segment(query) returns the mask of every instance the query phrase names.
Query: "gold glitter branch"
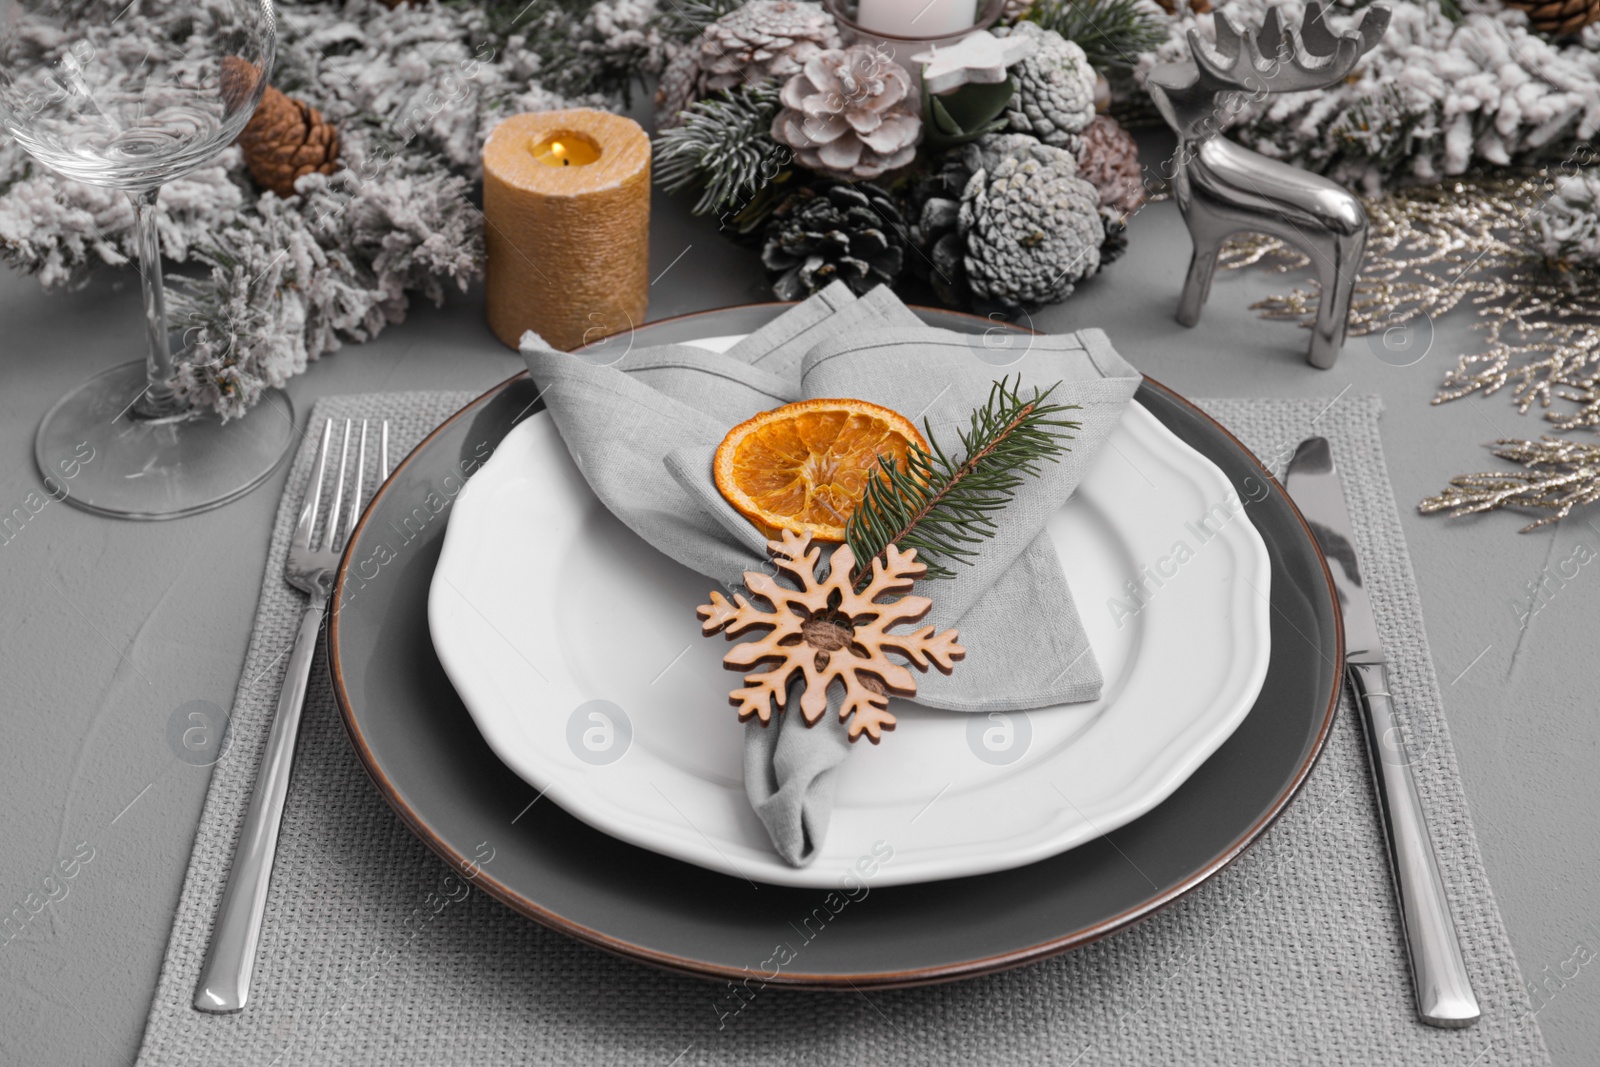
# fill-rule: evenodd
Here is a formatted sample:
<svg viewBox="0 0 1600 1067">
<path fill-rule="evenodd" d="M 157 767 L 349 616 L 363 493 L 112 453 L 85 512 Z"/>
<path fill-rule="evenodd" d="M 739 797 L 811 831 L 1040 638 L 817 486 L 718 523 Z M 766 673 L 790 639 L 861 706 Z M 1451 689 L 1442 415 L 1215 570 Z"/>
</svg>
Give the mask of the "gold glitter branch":
<svg viewBox="0 0 1600 1067">
<path fill-rule="evenodd" d="M 1527 470 L 1480 473 L 1455 477 L 1441 494 L 1424 499 L 1419 506 L 1423 513 L 1447 512 L 1453 517 L 1502 509 L 1545 510 L 1551 512 L 1521 529 L 1525 533 L 1567 517 L 1573 508 L 1600 500 L 1600 445 L 1575 443 L 1547 436 L 1538 441 L 1499 440 L 1494 455 L 1521 463 Z"/>
<path fill-rule="evenodd" d="M 1474 307 L 1488 344 L 1482 353 L 1461 355 L 1445 377 L 1433 403 L 1442 403 L 1478 392 L 1490 395 L 1507 386 L 1519 412 L 1564 401 L 1564 407 L 1544 414 L 1560 430 L 1600 425 L 1600 271 L 1552 264 L 1529 250 L 1522 236 L 1551 195 L 1552 183 L 1547 172 L 1526 175 L 1476 178 L 1391 193 L 1367 201 L 1370 224 L 1367 251 L 1352 307 L 1349 334 L 1361 335 L 1398 326 L 1418 318 L 1436 319 L 1463 305 Z M 1257 265 L 1281 274 L 1310 266 L 1304 254 L 1275 239 L 1252 235 L 1232 241 L 1222 252 L 1222 265 L 1235 269 Z M 1253 304 L 1266 317 L 1311 325 L 1319 298 L 1316 287 L 1299 287 Z"/>
<path fill-rule="evenodd" d="M 1571 403 L 1574 408 L 1544 412 L 1544 418 L 1561 431 L 1600 425 L 1600 311 L 1600 283 L 1592 276 L 1561 290 L 1548 281 L 1540 290 L 1516 294 L 1514 306 L 1485 313 L 1476 327 L 1487 332 L 1489 344 L 1485 352 L 1458 357 L 1457 365 L 1448 371 L 1434 401 L 1435 405 L 1480 391 L 1488 396 L 1508 385 L 1519 413 L 1525 413 L 1536 402 L 1545 409 L 1558 399 Z M 1564 292 L 1563 302 L 1555 303 L 1554 291 Z"/>
</svg>

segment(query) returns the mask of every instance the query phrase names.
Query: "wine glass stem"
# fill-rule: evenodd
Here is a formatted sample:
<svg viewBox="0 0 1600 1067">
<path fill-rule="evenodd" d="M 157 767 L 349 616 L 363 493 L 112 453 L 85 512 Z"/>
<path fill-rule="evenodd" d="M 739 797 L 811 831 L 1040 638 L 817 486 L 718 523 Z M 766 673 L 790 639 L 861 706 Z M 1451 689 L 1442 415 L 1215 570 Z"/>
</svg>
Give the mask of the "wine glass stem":
<svg viewBox="0 0 1600 1067">
<path fill-rule="evenodd" d="M 160 242 L 156 219 L 156 204 L 160 189 L 156 188 L 129 193 L 135 213 L 135 227 L 148 338 L 147 383 L 144 392 L 135 403 L 133 413 L 144 419 L 167 418 L 184 413 L 188 406 L 176 395 L 173 385 L 175 370 L 170 345 L 164 300 Z"/>
</svg>

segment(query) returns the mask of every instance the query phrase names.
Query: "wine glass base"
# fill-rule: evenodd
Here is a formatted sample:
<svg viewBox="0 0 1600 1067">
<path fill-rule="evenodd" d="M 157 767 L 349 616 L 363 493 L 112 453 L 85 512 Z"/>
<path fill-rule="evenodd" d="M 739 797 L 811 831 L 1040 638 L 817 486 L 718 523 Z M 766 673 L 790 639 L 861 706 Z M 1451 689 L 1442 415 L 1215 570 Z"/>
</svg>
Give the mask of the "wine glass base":
<svg viewBox="0 0 1600 1067">
<path fill-rule="evenodd" d="M 281 390 L 269 389 L 249 412 L 224 424 L 216 414 L 202 411 L 187 419 L 149 422 L 134 418 L 131 407 L 147 386 L 143 360 L 113 367 L 68 393 L 44 416 L 36 436 L 35 456 L 47 493 L 86 511 L 124 519 L 157 520 L 196 514 L 235 500 L 263 482 L 278 466 L 298 438 L 291 401 Z"/>
</svg>

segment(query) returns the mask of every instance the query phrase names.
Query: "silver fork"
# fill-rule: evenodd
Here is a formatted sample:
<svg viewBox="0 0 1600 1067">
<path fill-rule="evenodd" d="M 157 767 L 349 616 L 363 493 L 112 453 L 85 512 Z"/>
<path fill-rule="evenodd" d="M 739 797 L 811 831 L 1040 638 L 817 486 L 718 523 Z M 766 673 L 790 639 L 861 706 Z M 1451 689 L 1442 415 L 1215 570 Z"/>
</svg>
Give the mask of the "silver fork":
<svg viewBox="0 0 1600 1067">
<path fill-rule="evenodd" d="M 320 539 L 316 536 L 333 431 L 332 418 L 325 425 L 316 462 L 314 480 L 308 489 L 290 545 L 285 574 L 286 582 L 309 597 L 289 660 L 275 715 L 215 921 L 194 1001 L 196 1009 L 216 1013 L 239 1012 L 247 1002 L 303 705 L 323 619 L 340 557 L 361 513 L 369 420 L 362 419 L 347 520 L 342 523 L 353 421 L 345 419 L 336 479 Z M 379 437 L 379 484 L 389 476 L 388 420 L 382 422 Z"/>
</svg>

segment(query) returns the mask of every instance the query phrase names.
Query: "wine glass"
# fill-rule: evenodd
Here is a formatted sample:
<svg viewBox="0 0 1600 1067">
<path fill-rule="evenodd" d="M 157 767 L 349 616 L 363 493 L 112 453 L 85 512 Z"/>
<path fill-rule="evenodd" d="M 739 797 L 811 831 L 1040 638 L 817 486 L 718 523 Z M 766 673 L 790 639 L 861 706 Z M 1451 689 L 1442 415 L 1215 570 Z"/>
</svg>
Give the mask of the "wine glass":
<svg viewBox="0 0 1600 1067">
<path fill-rule="evenodd" d="M 266 479 L 285 454 L 295 434 L 292 408 L 283 392 L 271 389 L 253 410 L 224 424 L 218 415 L 191 405 L 174 388 L 175 371 L 164 304 L 156 205 L 162 184 L 200 168 L 233 142 L 260 102 L 274 59 L 277 31 L 271 0 L 0 0 L 0 126 L 39 163 L 72 180 L 124 191 L 132 201 L 148 343 L 147 358 L 105 371 L 64 396 L 45 416 L 36 435 L 35 456 L 48 488 L 87 510 L 125 518 L 160 519 L 196 513 L 233 500 Z"/>
</svg>

